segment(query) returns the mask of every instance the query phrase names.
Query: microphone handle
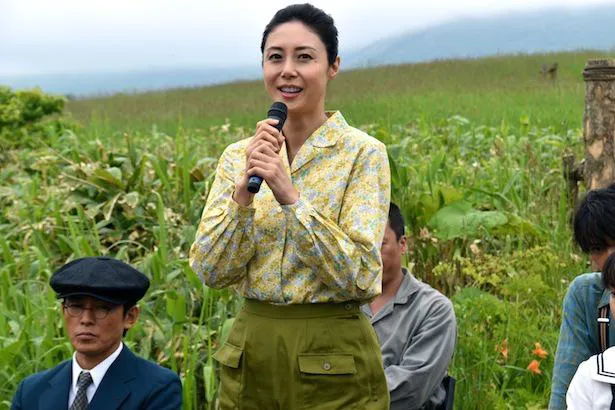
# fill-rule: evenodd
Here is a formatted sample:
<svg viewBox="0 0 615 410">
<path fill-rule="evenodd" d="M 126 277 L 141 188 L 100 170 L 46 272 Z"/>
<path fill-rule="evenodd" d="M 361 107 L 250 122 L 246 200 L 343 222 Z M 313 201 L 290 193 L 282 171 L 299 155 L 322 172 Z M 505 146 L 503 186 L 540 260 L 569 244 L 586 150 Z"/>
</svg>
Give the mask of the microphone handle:
<svg viewBox="0 0 615 410">
<path fill-rule="evenodd" d="M 249 178 L 247 188 L 249 192 L 255 194 L 259 192 L 263 180 L 264 179 L 260 177 L 255 175 Z M 275 128 L 280 132 L 283 126 L 283 123 L 280 121 L 275 126 Z M 270 117 L 272 118 L 280 120 L 281 119 L 274 117 Z"/>
</svg>

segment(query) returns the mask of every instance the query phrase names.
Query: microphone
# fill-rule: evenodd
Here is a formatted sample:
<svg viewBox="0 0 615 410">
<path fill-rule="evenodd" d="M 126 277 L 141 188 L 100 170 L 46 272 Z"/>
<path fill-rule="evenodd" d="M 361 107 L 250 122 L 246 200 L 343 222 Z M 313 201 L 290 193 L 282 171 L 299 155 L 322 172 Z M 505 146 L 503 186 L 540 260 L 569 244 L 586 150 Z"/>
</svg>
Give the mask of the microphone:
<svg viewBox="0 0 615 410">
<path fill-rule="evenodd" d="M 270 118 L 279 120 L 278 124 L 275 125 L 275 128 L 279 131 L 281 131 L 286 120 L 287 116 L 287 107 L 284 103 L 280 102 L 274 102 L 271 106 L 267 114 L 267 118 Z M 259 192 L 263 179 L 260 177 L 255 175 L 249 178 L 247 188 L 250 193 L 255 193 Z"/>
</svg>

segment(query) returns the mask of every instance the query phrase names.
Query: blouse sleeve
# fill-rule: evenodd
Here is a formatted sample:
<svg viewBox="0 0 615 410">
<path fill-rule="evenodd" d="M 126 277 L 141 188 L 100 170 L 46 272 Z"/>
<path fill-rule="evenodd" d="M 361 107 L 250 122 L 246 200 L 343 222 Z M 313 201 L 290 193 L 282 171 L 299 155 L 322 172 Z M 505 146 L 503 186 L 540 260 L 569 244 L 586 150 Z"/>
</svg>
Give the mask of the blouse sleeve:
<svg viewBox="0 0 615 410">
<path fill-rule="evenodd" d="M 381 244 L 387 222 L 390 197 L 390 172 L 385 145 L 377 141 L 363 147 L 355 159 L 344 196 L 338 222 L 324 216 L 305 199 L 301 198 L 294 204 L 283 207 L 288 224 L 288 236 L 296 243 L 298 251 L 297 257 L 307 266 L 319 267 L 316 271 L 326 285 L 339 291 L 341 295 L 351 298 L 363 298 L 367 294 L 379 294 L 381 287 L 381 273 L 382 265 L 380 251 Z"/>
<path fill-rule="evenodd" d="M 222 288 L 238 282 L 246 277 L 248 263 L 255 254 L 255 246 L 253 238 L 254 208 L 241 206 L 234 201 L 232 197 L 235 185 L 234 178 L 238 175 L 241 165 L 237 163 L 242 161 L 240 153 L 229 146 L 222 155 L 217 166 L 215 179 L 210 190 L 202 215 L 195 239 L 190 251 L 189 263 L 192 268 L 208 286 L 215 288 Z"/>
</svg>

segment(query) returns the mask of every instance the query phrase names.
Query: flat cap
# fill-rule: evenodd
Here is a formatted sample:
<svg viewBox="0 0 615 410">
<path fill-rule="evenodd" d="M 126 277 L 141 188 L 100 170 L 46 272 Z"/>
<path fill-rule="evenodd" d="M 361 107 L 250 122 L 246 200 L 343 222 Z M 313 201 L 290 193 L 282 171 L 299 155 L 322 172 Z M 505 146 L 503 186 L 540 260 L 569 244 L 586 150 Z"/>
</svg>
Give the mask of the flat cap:
<svg viewBox="0 0 615 410">
<path fill-rule="evenodd" d="M 149 280 L 142 272 L 123 262 L 109 257 L 87 257 L 72 261 L 64 265 L 53 274 L 50 281 L 50 285 L 57 294 L 58 299 L 73 296 L 90 296 L 110 303 L 117 304 L 135 303 L 143 297 L 150 285 Z"/>
</svg>

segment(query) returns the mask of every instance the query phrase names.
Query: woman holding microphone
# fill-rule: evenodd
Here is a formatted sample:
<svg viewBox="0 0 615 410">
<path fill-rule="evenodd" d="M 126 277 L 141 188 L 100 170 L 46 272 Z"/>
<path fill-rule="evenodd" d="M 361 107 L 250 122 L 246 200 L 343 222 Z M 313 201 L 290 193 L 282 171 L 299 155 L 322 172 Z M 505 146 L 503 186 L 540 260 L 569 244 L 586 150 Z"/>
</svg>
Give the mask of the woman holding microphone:
<svg viewBox="0 0 615 410">
<path fill-rule="evenodd" d="M 282 102 L 288 107 L 288 115 L 281 132 L 277 131 L 278 120 L 266 119 L 258 123 L 253 137 L 230 145 L 221 156 L 190 255 L 190 264 L 208 286 L 219 288 L 231 286 L 246 299 L 227 340 L 213 356 L 221 365 L 220 402 L 222 409 L 388 409 L 389 399 L 377 338 L 369 322 L 359 311 L 359 305 L 372 299 L 381 292 L 381 265 L 380 248 L 387 219 L 390 193 L 390 177 L 385 146 L 379 141 L 348 125 L 341 113 L 325 111 L 326 85 L 338 75 L 339 65 L 337 31 L 331 16 L 308 4 L 290 6 L 278 11 L 264 30 L 261 46 L 265 88 L 272 100 Z M 247 189 L 250 176 L 258 176 L 264 179 L 260 192 L 253 194 Z"/>
</svg>

